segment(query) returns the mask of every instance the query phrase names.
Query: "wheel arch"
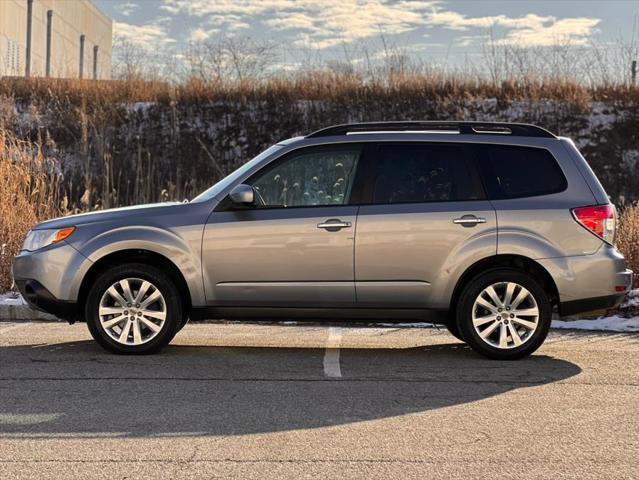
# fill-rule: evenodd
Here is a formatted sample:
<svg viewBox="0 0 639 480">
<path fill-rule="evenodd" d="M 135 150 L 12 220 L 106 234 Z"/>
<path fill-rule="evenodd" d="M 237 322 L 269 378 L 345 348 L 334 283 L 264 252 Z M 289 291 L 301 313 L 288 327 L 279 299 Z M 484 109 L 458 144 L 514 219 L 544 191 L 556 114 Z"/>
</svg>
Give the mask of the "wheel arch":
<svg viewBox="0 0 639 480">
<path fill-rule="evenodd" d="M 462 291 L 469 281 L 488 270 L 496 268 L 510 268 L 521 271 L 530 275 L 539 282 L 541 286 L 549 296 L 552 307 L 559 305 L 559 295 L 557 286 L 554 280 L 548 271 L 540 264 L 531 258 L 519 255 L 511 254 L 502 254 L 485 258 L 476 262 L 466 269 L 457 282 L 452 292 L 450 307 L 450 318 L 455 318 L 457 305 Z"/>
<path fill-rule="evenodd" d="M 83 278 L 79 289 L 78 298 L 79 311 L 83 311 L 84 306 L 90 289 L 93 284 L 100 274 L 112 267 L 129 263 L 140 263 L 159 268 L 173 280 L 182 298 L 183 310 L 186 315 L 191 310 L 192 302 L 191 292 L 184 276 L 178 267 L 169 259 L 163 255 L 149 250 L 141 249 L 127 249 L 113 252 L 102 257 L 93 263 Z"/>
</svg>

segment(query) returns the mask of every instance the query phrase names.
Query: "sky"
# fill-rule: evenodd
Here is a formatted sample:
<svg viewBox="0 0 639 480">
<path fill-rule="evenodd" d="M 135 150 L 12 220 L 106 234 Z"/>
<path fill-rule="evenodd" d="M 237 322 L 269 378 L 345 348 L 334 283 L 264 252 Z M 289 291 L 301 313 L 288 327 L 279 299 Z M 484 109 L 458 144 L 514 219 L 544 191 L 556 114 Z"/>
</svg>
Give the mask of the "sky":
<svg viewBox="0 0 639 480">
<path fill-rule="evenodd" d="M 285 52 L 284 62 L 313 54 L 325 60 L 342 59 L 349 50 L 365 44 L 371 55 L 381 52 L 385 44 L 401 47 L 403 52 L 431 62 L 462 62 L 469 56 L 480 55 L 487 38 L 492 38 L 495 44 L 542 48 L 562 44 L 587 47 L 595 43 L 601 48 L 614 48 L 618 41 L 639 44 L 639 0 L 435 0 L 431 1 L 397 0 L 92 0 L 100 9 L 114 20 L 114 34 L 150 52 L 165 50 L 182 51 L 192 42 L 220 39 L 227 36 L 248 37 L 258 41 L 268 40 Z"/>
</svg>

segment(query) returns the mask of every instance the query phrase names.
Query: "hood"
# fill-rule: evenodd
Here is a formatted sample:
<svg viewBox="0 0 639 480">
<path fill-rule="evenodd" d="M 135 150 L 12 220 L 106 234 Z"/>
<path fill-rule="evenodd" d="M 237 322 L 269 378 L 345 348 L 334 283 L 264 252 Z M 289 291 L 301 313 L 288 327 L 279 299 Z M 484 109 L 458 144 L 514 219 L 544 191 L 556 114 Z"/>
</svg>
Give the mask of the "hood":
<svg viewBox="0 0 639 480">
<path fill-rule="evenodd" d="M 109 221 L 117 219 L 131 218 L 143 216 L 150 214 L 161 214 L 163 209 L 172 209 L 178 206 L 185 206 L 190 204 L 176 201 L 177 202 L 166 202 L 125 207 L 102 210 L 84 213 L 62 217 L 45 221 L 40 223 L 33 227 L 34 230 L 45 229 L 63 228 L 73 226 L 77 226 L 92 223 L 96 223 Z"/>
</svg>

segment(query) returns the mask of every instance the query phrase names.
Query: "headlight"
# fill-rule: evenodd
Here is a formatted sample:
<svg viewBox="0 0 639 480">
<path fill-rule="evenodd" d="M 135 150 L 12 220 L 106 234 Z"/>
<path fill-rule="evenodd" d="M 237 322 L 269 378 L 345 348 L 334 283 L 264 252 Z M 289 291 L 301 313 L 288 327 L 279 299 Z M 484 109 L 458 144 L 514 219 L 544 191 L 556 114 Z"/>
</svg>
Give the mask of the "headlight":
<svg viewBox="0 0 639 480">
<path fill-rule="evenodd" d="M 29 231 L 23 243 L 22 250 L 33 251 L 40 249 L 51 244 L 60 242 L 70 236 L 76 228 L 74 226 L 61 229 L 56 229 L 34 230 Z"/>
</svg>

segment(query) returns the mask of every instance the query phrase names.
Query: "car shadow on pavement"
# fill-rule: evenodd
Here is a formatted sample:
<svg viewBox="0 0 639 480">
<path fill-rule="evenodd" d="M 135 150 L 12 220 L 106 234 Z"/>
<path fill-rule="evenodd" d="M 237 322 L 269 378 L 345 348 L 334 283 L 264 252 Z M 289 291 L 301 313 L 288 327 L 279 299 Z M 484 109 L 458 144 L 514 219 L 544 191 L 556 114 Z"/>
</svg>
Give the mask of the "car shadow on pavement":
<svg viewBox="0 0 639 480">
<path fill-rule="evenodd" d="M 323 366 L 325 348 L 232 347 L 171 345 L 162 354 L 150 356 L 118 356 L 105 353 L 94 342 L 80 341 L 55 344 L 0 347 L 0 436 L 53 437 L 70 435 L 132 437 L 153 436 L 225 436 L 315 428 L 381 419 L 476 402 L 509 392 L 565 380 L 580 373 L 581 369 L 572 363 L 540 354 L 513 363 L 484 360 L 460 343 L 432 344 L 408 348 L 340 348 L 341 378 L 327 378 Z"/>
</svg>

